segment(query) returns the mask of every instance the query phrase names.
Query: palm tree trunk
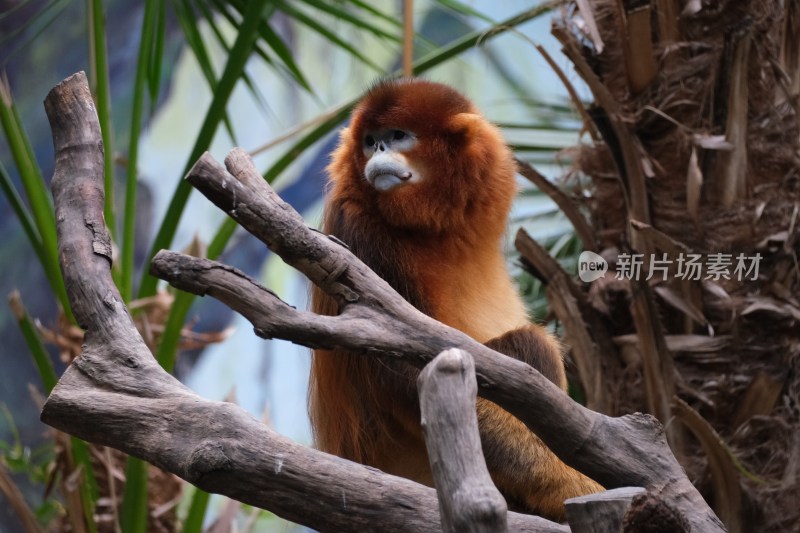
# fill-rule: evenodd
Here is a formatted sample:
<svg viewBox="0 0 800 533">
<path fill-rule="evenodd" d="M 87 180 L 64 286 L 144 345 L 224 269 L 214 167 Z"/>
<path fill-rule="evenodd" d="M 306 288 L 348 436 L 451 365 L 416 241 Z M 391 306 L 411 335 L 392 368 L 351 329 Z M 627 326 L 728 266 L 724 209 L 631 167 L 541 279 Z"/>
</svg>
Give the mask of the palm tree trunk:
<svg viewBox="0 0 800 533">
<path fill-rule="evenodd" d="M 730 531 L 796 531 L 800 525 L 800 314 L 800 279 L 798 265 L 800 210 L 800 125 L 797 102 L 800 95 L 800 3 L 796 0 L 686 0 L 579 0 L 568 6 L 552 30 L 594 97 L 585 127 L 599 140 L 578 147 L 575 169 L 564 183 L 590 218 L 593 235 L 583 238 L 585 247 L 608 260 L 609 272 L 591 284 L 544 275 L 554 313 L 563 322 L 568 344 L 572 345 L 578 380 L 596 407 L 615 415 L 636 411 L 649 412 L 664 422 L 671 446 Z M 529 250 L 522 255 L 542 274 L 542 258 Z M 637 277 L 629 267 L 641 259 L 641 272 Z M 580 312 L 569 313 L 570 301 Z"/>
</svg>

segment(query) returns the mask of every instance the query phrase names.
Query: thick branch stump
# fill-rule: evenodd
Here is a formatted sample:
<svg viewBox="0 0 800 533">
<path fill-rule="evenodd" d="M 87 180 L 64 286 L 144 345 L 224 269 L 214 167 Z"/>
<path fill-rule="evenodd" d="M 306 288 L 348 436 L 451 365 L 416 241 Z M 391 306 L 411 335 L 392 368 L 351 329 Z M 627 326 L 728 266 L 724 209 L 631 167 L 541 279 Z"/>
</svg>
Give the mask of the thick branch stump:
<svg viewBox="0 0 800 533">
<path fill-rule="evenodd" d="M 422 427 L 438 497 L 443 529 L 446 533 L 487 533 L 507 531 L 506 517 L 507 507 L 505 500 L 492 482 L 486 465 L 481 446 L 476 409 L 477 387 L 474 364 L 470 355 L 464 351 L 454 349 L 443 352 L 424 368 L 418 379 L 418 385 L 422 418 Z"/>
</svg>

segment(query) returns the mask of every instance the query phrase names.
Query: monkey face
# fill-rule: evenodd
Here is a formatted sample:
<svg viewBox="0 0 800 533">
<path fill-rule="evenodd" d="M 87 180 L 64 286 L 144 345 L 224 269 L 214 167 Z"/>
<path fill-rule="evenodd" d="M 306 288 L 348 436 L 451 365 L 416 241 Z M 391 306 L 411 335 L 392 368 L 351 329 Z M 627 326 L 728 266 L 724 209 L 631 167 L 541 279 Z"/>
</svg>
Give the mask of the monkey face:
<svg viewBox="0 0 800 533">
<path fill-rule="evenodd" d="M 419 183 L 422 179 L 419 170 L 414 168 L 404 154 L 415 147 L 418 142 L 416 135 L 407 130 L 397 129 L 383 129 L 375 131 L 368 131 L 364 136 L 362 148 L 367 161 L 364 167 L 364 176 L 368 183 L 379 191 L 387 191 L 396 187 L 413 183 Z"/>
<path fill-rule="evenodd" d="M 513 160 L 498 130 L 481 116 L 475 105 L 454 89 L 437 83 L 416 79 L 382 81 L 370 89 L 354 109 L 349 126 L 342 131 L 339 144 L 328 168 L 332 184 L 330 194 L 340 199 L 332 203 L 369 214 L 386 226 L 406 232 L 413 231 L 415 235 L 440 236 L 447 232 L 463 233 L 466 221 L 502 232 L 516 187 Z"/>
</svg>

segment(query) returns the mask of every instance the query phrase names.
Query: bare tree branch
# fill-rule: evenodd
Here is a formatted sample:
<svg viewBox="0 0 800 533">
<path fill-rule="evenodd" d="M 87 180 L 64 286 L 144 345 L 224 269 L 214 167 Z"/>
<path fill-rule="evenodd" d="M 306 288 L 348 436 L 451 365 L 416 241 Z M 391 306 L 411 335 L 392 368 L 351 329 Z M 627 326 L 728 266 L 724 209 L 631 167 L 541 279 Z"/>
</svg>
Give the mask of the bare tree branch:
<svg viewBox="0 0 800 533">
<path fill-rule="evenodd" d="M 76 317 L 87 330 L 83 353 L 65 373 L 44 407 L 42 418 L 48 424 L 92 442 L 108 445 L 149 461 L 209 491 L 218 492 L 321 530 L 396 531 L 432 531 L 440 528 L 434 490 L 297 445 L 267 429 L 236 406 L 202 400 L 163 371 L 154 360 L 136 330 L 110 276 L 110 247 L 102 216 L 102 145 L 85 77 L 79 73 L 58 85 L 45 102 L 53 129 L 57 163 L 53 186 L 56 205 L 62 267 Z M 308 228 L 300 217 L 271 190 L 242 151 L 234 150 L 226 161 L 230 174 L 206 154 L 187 178 L 215 203 L 340 302 L 343 310 L 339 317 L 319 317 L 292 309 L 270 292 L 231 267 L 172 253 L 161 253 L 152 265 L 155 273 L 196 294 L 211 294 L 229 303 L 252 321 L 258 335 L 283 338 L 314 346 L 340 346 L 372 356 L 400 358 L 422 367 L 444 349 L 455 347 L 473 354 L 480 394 L 517 416 L 567 463 L 609 487 L 633 485 L 655 490 L 689 520 L 693 531 L 722 531 L 722 526 L 683 473 L 666 444 L 661 426 L 651 417 L 639 414 L 613 419 L 581 407 L 530 366 L 497 353 L 414 309 L 337 241 Z M 564 531 L 560 526 L 532 517 L 508 513 L 508 528 L 517 531 Z"/>
<path fill-rule="evenodd" d="M 206 153 L 186 177 L 196 188 L 279 255 L 340 301 L 340 321 L 326 320 L 325 347 L 341 347 L 367 354 L 398 358 L 422 366 L 447 348 L 459 348 L 474 356 L 480 395 L 496 403 L 524 422 L 567 464 L 591 477 L 608 488 L 630 486 L 657 487 L 662 495 L 671 499 L 696 527 L 704 531 L 722 530 L 722 525 L 688 479 L 666 443 L 661 425 L 653 417 L 639 413 L 614 419 L 584 408 L 530 366 L 493 351 L 457 330 L 443 325 L 416 310 L 334 238 L 325 236 L 307 227 L 299 216 L 275 194 L 256 170 L 244 151 L 235 148 L 226 159 L 227 172 Z M 296 328 L 280 328 L 281 317 L 267 317 L 265 309 L 256 315 L 243 315 L 255 324 L 273 323 L 268 335 L 309 345 L 308 334 L 315 334 L 313 346 L 319 341 L 319 324 L 300 333 Z M 185 271 L 177 275 L 153 261 L 153 273 L 171 282 L 186 276 Z M 231 299 L 245 298 L 247 284 Z M 209 279 L 197 285 L 210 288 Z"/>
<path fill-rule="evenodd" d="M 506 517 L 507 503 L 492 482 L 484 458 L 480 440 L 476 410 L 477 387 L 474 364 L 470 355 L 464 351 L 452 349 L 443 352 L 424 368 L 417 380 L 422 418 L 422 427 L 441 510 L 443 532 L 449 533 L 467 532 L 486 533 L 507 531 Z"/>
<path fill-rule="evenodd" d="M 624 487 L 603 492 L 569 499 L 564 502 L 568 519 L 573 531 L 591 533 L 618 533 L 622 530 L 623 520 L 635 496 L 647 493 L 645 489 L 638 487 Z"/>
<path fill-rule="evenodd" d="M 300 445 L 266 428 L 236 405 L 202 400 L 159 367 L 141 338 L 110 276 L 110 241 L 103 221 L 102 146 L 96 114 L 83 72 L 65 80 L 51 91 L 45 104 L 52 125 L 57 162 L 53 185 L 59 236 L 59 254 L 71 304 L 80 324 L 87 330 L 82 353 L 66 371 L 43 407 L 42 420 L 47 424 L 91 442 L 111 446 L 175 474 L 209 492 L 220 493 L 322 531 L 441 531 L 435 490 Z M 509 512 L 508 523 L 515 530 L 531 532 L 563 532 L 562 527 L 540 518 Z"/>
</svg>

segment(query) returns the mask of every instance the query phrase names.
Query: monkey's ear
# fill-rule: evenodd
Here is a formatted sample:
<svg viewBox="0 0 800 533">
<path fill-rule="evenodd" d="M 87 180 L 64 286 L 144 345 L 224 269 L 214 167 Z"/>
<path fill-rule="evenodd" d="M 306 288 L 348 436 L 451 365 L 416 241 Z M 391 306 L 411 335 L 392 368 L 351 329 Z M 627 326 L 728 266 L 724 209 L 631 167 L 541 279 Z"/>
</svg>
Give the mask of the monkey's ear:
<svg viewBox="0 0 800 533">
<path fill-rule="evenodd" d="M 466 140 L 469 140 L 481 130 L 484 120 L 480 115 L 473 113 L 468 113 L 459 113 L 451 117 L 448 126 L 448 130 L 454 134 L 461 136 Z"/>
</svg>

